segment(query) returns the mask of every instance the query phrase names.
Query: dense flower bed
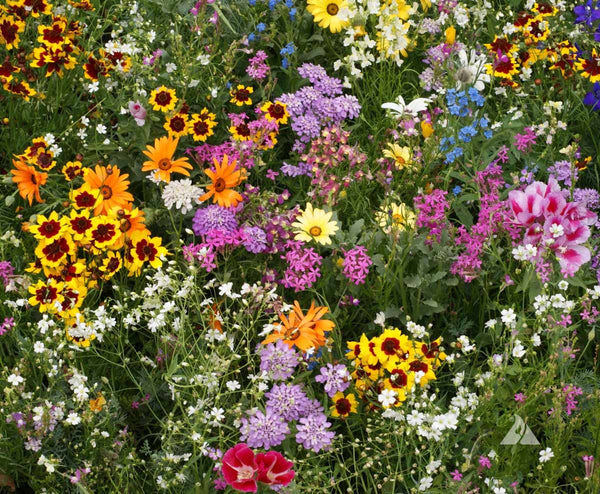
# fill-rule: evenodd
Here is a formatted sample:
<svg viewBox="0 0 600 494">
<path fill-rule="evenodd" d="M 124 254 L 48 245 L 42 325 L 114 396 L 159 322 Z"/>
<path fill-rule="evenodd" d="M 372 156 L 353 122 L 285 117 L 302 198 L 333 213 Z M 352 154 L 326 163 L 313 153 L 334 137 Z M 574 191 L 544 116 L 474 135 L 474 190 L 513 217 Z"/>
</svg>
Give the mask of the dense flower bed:
<svg viewBox="0 0 600 494">
<path fill-rule="evenodd" d="M 596 329 L 600 315 L 599 185 L 600 71 L 600 1 L 460 0 L 185 0 L 5 0 L 0 7 L 0 360 L 0 492 L 192 492 L 455 493 L 599 492 L 600 341 Z"/>
</svg>

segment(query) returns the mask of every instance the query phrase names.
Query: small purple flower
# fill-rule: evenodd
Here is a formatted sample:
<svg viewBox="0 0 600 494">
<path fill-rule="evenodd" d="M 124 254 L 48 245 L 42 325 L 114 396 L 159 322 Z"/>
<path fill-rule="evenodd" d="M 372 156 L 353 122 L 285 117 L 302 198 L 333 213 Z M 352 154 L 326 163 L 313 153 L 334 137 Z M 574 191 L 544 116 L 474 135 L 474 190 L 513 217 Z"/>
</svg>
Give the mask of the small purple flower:
<svg viewBox="0 0 600 494">
<path fill-rule="evenodd" d="M 267 409 L 266 414 L 259 410 L 255 414 L 248 418 L 244 417 L 241 419 L 240 434 L 240 440 L 247 443 L 252 448 L 262 448 L 267 450 L 282 443 L 286 436 L 290 431 L 288 424 L 281 416 Z"/>
<path fill-rule="evenodd" d="M 329 362 L 326 367 L 321 367 L 319 375 L 315 377 L 315 381 L 324 384 L 324 389 L 331 399 L 336 393 L 345 391 L 350 385 L 351 377 L 345 365 L 339 364 L 334 365 Z"/>
<path fill-rule="evenodd" d="M 300 419 L 297 424 L 297 428 L 296 439 L 297 443 L 302 444 L 304 448 L 317 452 L 330 449 L 332 441 L 335 436 L 334 432 L 327 429 L 332 425 L 327 420 L 325 415 L 321 413 L 316 413 Z"/>
<path fill-rule="evenodd" d="M 267 244 L 266 238 L 266 234 L 261 228 L 257 227 L 251 227 L 245 226 L 242 230 L 242 242 L 247 251 L 257 254 L 265 251 Z"/>
<path fill-rule="evenodd" d="M 225 208 L 214 204 L 197 210 L 193 219 L 193 225 L 192 229 L 197 236 L 206 235 L 213 230 L 217 230 L 230 233 L 234 232 L 237 228 L 238 224 L 235 214 L 231 209 Z"/>
<path fill-rule="evenodd" d="M 5 317 L 4 321 L 0 325 L 0 336 L 2 336 L 12 329 L 14 326 L 14 318 L 10 317 Z"/>
<path fill-rule="evenodd" d="M 11 261 L 0 261 L 0 280 L 5 288 L 9 283 L 10 279 L 14 273 L 14 269 L 10 262 Z"/>
<path fill-rule="evenodd" d="M 262 348 L 260 352 L 261 363 L 260 364 L 260 370 L 269 373 L 272 379 L 281 381 L 290 378 L 299 362 L 298 353 L 292 348 L 279 339 L 275 343 L 270 343 Z"/>
<path fill-rule="evenodd" d="M 266 406 L 267 410 L 282 417 L 287 421 L 297 420 L 305 415 L 310 405 L 309 401 L 301 386 L 293 384 L 275 384 L 270 391 L 264 395 L 267 399 Z"/>
<path fill-rule="evenodd" d="M 146 114 L 146 110 L 139 101 L 134 102 L 130 101 L 128 104 L 130 114 L 133 116 L 138 126 L 143 126 L 145 123 Z"/>
</svg>

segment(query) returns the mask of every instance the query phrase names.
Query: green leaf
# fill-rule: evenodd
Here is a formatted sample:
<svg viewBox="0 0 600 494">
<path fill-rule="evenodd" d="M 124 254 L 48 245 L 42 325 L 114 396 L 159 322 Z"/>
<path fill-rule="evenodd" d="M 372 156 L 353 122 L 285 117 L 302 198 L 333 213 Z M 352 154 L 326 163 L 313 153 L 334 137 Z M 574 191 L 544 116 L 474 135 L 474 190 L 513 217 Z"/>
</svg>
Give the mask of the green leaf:
<svg viewBox="0 0 600 494">
<path fill-rule="evenodd" d="M 405 285 L 411 288 L 415 288 L 419 287 L 422 283 L 423 282 L 422 278 L 418 275 L 414 275 L 414 276 L 405 277 L 403 280 Z"/>
<path fill-rule="evenodd" d="M 468 210 L 462 203 L 458 202 L 454 202 L 452 206 L 457 216 L 462 223 L 467 227 L 471 227 L 473 224 L 473 218 L 471 214 Z"/>
</svg>

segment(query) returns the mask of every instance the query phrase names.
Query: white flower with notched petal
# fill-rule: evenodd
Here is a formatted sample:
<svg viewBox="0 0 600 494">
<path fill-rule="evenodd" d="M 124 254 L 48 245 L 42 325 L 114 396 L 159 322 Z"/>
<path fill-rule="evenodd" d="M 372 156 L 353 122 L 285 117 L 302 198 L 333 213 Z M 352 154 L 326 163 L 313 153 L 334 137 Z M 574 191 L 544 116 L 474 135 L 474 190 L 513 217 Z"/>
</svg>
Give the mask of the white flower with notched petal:
<svg viewBox="0 0 600 494">
<path fill-rule="evenodd" d="M 463 85 L 472 85 L 479 91 L 483 91 L 485 88 L 485 83 L 490 83 L 490 75 L 486 73 L 485 66 L 487 60 L 485 54 L 478 54 L 476 50 L 471 50 L 467 53 L 465 49 L 458 51 L 458 55 L 460 64 L 454 76 L 457 82 L 456 88 L 460 90 Z"/>
<path fill-rule="evenodd" d="M 398 96 L 395 102 L 384 103 L 380 106 L 384 109 L 390 110 L 393 115 L 398 118 L 402 117 L 404 113 L 415 116 L 416 114 L 427 110 L 428 104 L 432 102 L 432 100 L 428 98 L 418 98 L 412 101 L 408 104 L 406 104 L 402 96 Z"/>
</svg>

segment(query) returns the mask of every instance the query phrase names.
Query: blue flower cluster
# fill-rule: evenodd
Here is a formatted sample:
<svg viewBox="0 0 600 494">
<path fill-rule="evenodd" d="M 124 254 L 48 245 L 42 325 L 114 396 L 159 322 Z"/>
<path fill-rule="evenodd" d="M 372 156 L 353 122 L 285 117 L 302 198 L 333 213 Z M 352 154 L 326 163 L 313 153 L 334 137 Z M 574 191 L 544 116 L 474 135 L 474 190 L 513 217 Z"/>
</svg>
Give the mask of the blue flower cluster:
<svg viewBox="0 0 600 494">
<path fill-rule="evenodd" d="M 443 137 L 440 142 L 440 151 L 446 153 L 445 163 L 452 163 L 458 158 L 464 154 L 464 150 L 460 144 L 470 142 L 481 132 L 486 139 L 491 138 L 493 134 L 489 127 L 489 122 L 487 118 L 483 117 L 479 118 L 475 118 L 468 124 L 461 127 L 458 132 L 458 136 Z M 446 94 L 446 101 L 450 114 L 462 118 L 471 116 L 474 112 L 469 105 L 472 104 L 476 107 L 484 107 L 485 99 L 476 88 L 472 87 L 465 91 L 457 91 L 453 89 L 448 90 Z"/>
<path fill-rule="evenodd" d="M 289 42 L 285 47 L 280 50 L 280 54 L 285 57 L 282 60 L 282 68 L 287 69 L 289 65 L 289 62 L 286 56 L 286 55 L 290 55 L 294 53 L 295 51 L 295 47 L 293 42 Z"/>
<path fill-rule="evenodd" d="M 294 0 L 285 0 L 282 2 L 282 0 L 268 0 L 268 6 L 271 11 L 274 11 L 278 3 L 282 3 L 287 7 L 289 16 L 291 21 L 294 21 L 296 17 L 297 11 L 296 7 L 294 7 Z M 266 25 L 262 22 L 256 25 L 256 30 L 258 34 L 259 34 L 265 31 Z M 253 32 L 248 35 L 248 41 L 251 42 L 255 41 L 257 37 L 256 33 Z M 255 6 L 258 0 L 248 0 L 251 6 Z"/>
<path fill-rule="evenodd" d="M 575 22 L 577 24 L 585 24 L 589 30 L 594 30 L 594 23 L 600 20 L 600 1 L 596 0 L 588 0 L 585 4 L 579 5 L 574 7 L 574 13 L 576 17 Z M 594 37 L 595 41 L 600 42 L 600 22 L 595 29 Z"/>
</svg>

